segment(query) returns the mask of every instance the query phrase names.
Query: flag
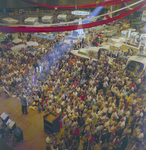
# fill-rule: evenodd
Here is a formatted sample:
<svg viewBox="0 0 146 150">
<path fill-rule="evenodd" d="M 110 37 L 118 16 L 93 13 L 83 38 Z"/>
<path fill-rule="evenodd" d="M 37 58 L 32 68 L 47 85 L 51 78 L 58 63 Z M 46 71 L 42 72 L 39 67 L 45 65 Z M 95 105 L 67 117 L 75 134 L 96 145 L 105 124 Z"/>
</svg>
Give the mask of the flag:
<svg viewBox="0 0 146 150">
<path fill-rule="evenodd" d="M 32 81 L 34 84 L 34 76 L 32 76 Z"/>
<path fill-rule="evenodd" d="M 39 72 L 39 67 L 37 70 L 38 73 L 38 77 L 40 73 Z"/>
<path fill-rule="evenodd" d="M 63 128 L 61 120 L 59 120 L 60 128 Z"/>
</svg>

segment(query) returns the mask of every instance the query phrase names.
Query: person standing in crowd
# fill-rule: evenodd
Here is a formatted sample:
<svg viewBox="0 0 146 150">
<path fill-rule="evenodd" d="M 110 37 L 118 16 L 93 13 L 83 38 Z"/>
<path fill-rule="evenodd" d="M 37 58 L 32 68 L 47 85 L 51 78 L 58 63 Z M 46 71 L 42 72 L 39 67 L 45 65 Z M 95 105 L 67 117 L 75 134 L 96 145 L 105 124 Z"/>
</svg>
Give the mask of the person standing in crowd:
<svg viewBox="0 0 146 150">
<path fill-rule="evenodd" d="M 98 51 L 98 60 L 100 60 L 101 50 L 100 48 Z"/>
<path fill-rule="evenodd" d="M 23 114 L 27 114 L 27 101 L 25 97 L 24 98 L 24 93 L 23 91 L 19 97 L 20 101 L 21 101 L 22 111 Z"/>
<path fill-rule="evenodd" d="M 105 97 L 106 95 L 107 90 L 108 86 L 108 83 L 106 79 L 105 79 L 103 83 L 103 93 Z"/>
</svg>

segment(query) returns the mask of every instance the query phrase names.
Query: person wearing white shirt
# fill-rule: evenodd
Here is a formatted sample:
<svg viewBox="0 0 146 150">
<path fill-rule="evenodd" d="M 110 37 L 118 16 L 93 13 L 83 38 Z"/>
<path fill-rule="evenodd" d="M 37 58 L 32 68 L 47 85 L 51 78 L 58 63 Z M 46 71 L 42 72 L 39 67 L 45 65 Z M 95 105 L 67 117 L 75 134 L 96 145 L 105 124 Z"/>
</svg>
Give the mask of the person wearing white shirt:
<svg viewBox="0 0 146 150">
<path fill-rule="evenodd" d="M 125 112 L 127 120 L 128 118 L 129 120 L 130 114 L 130 110 L 127 108 Z"/>
<path fill-rule="evenodd" d="M 103 94 L 106 95 L 107 89 L 108 87 L 108 83 L 106 79 L 105 78 L 103 85 Z"/>
<path fill-rule="evenodd" d="M 65 96 L 64 92 L 60 92 L 61 98 L 61 99 L 65 99 Z"/>
<path fill-rule="evenodd" d="M 76 90 L 74 90 L 73 95 L 75 97 L 77 97 L 78 94 Z"/>
<path fill-rule="evenodd" d="M 32 67 L 29 63 L 28 67 L 30 71 L 32 68 Z"/>
<path fill-rule="evenodd" d="M 104 100 L 101 94 L 99 92 L 96 97 L 97 102 L 99 99 L 100 98 L 102 102 Z"/>
<path fill-rule="evenodd" d="M 91 113 L 92 117 L 92 119 L 95 119 L 96 115 L 96 112 L 94 108 Z"/>
<path fill-rule="evenodd" d="M 125 126 L 125 122 L 123 118 L 122 118 L 120 122 L 119 121 L 120 124 L 120 126 L 123 130 Z"/>
<path fill-rule="evenodd" d="M 143 117 L 143 112 L 140 110 L 139 116 L 142 117 Z"/>
<path fill-rule="evenodd" d="M 54 97 L 54 95 L 53 97 L 52 90 L 49 95 L 49 97 L 52 101 Z"/>
<path fill-rule="evenodd" d="M 114 93 L 116 87 L 114 83 L 111 88 L 111 92 Z"/>
<path fill-rule="evenodd" d="M 102 115 L 103 111 L 102 112 L 103 109 L 103 108 L 99 110 L 97 116 L 98 114 L 98 117 Z"/>
<path fill-rule="evenodd" d="M 104 80 L 110 81 L 109 80 L 109 79 L 107 75 L 105 75 Z"/>
<path fill-rule="evenodd" d="M 11 77 L 10 81 L 13 82 L 13 77 Z"/>
<path fill-rule="evenodd" d="M 92 90 L 93 93 L 96 94 L 96 91 L 97 89 L 95 85 Z"/>
<path fill-rule="evenodd" d="M 141 78 L 139 77 L 136 83 L 137 83 L 137 92 L 139 90 L 141 83 Z"/>
<path fill-rule="evenodd" d="M 144 137 L 144 134 L 141 129 L 140 131 L 137 135 L 138 140 L 142 142 Z"/>
<path fill-rule="evenodd" d="M 3 83 L 6 83 L 7 82 L 6 79 L 3 79 Z"/>
<path fill-rule="evenodd" d="M 108 118 L 106 117 L 104 125 L 105 128 L 109 128 L 109 126 L 110 122 Z"/>
<path fill-rule="evenodd" d="M 100 117 L 101 120 L 104 121 L 105 121 L 106 117 L 106 114 L 102 113 L 102 115 Z"/>
<path fill-rule="evenodd" d="M 109 104 L 108 111 L 108 118 L 111 118 L 111 113 L 112 115 L 113 108 L 111 104 Z"/>
<path fill-rule="evenodd" d="M 77 92 L 81 91 L 80 90 L 80 88 L 78 84 L 76 88 Z"/>
<path fill-rule="evenodd" d="M 19 78 L 17 77 L 15 78 L 16 82 L 19 82 Z"/>
<path fill-rule="evenodd" d="M 14 72 L 11 72 L 10 75 L 10 77 L 14 75 Z"/>
<path fill-rule="evenodd" d="M 82 62 L 79 60 L 78 59 L 76 63 L 79 64 Z"/>
<path fill-rule="evenodd" d="M 61 113 L 61 107 L 59 105 L 56 110 L 56 111 L 58 114 Z"/>
<path fill-rule="evenodd" d="M 92 98 L 91 93 L 90 92 L 88 96 L 87 94 L 87 98 L 90 102 Z"/>
<path fill-rule="evenodd" d="M 116 95 L 120 92 L 119 91 L 118 87 L 116 87 L 113 92 L 114 92 L 115 96 Z"/>
<path fill-rule="evenodd" d="M 105 113 L 106 114 L 108 110 L 108 104 L 105 104 L 104 108 L 103 109 L 103 113 Z"/>
<path fill-rule="evenodd" d="M 70 109 L 68 108 L 67 110 L 70 115 L 73 115 L 74 114 L 74 110 L 73 107 L 70 107 Z"/>
<path fill-rule="evenodd" d="M 113 112 L 111 116 L 111 118 L 114 118 L 119 119 L 118 115 L 116 111 L 117 110 L 113 110 Z"/>
<path fill-rule="evenodd" d="M 123 116 L 124 112 L 124 111 L 123 107 L 120 107 L 119 111 L 118 109 L 118 116 L 121 117 Z"/>
</svg>

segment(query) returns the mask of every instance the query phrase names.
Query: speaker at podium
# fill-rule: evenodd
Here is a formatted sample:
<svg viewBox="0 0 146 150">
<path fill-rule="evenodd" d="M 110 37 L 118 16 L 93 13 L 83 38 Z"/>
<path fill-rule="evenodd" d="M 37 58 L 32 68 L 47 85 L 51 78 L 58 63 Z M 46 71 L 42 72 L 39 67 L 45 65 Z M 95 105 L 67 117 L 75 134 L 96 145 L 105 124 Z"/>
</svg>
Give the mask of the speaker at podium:
<svg viewBox="0 0 146 150">
<path fill-rule="evenodd" d="M 17 126 L 14 131 L 14 135 L 17 140 L 17 142 L 21 142 L 19 141 L 23 140 L 23 133 L 22 129 Z"/>
<path fill-rule="evenodd" d="M 57 114 L 52 112 L 49 112 L 49 113 L 43 116 L 44 120 L 44 131 L 45 131 L 52 134 L 55 133 L 60 132 L 60 126 L 59 122 L 60 118 L 60 115 Z"/>
</svg>

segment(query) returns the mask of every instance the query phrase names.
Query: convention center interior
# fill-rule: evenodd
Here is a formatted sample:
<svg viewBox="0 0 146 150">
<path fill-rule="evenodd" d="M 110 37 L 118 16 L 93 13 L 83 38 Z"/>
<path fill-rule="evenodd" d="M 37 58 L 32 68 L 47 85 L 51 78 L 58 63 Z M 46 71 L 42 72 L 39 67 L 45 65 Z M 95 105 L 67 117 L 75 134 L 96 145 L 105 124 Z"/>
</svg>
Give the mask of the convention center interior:
<svg viewBox="0 0 146 150">
<path fill-rule="evenodd" d="M 146 150 L 146 0 L 45 0 L 0 0 L 0 150 Z"/>
</svg>

